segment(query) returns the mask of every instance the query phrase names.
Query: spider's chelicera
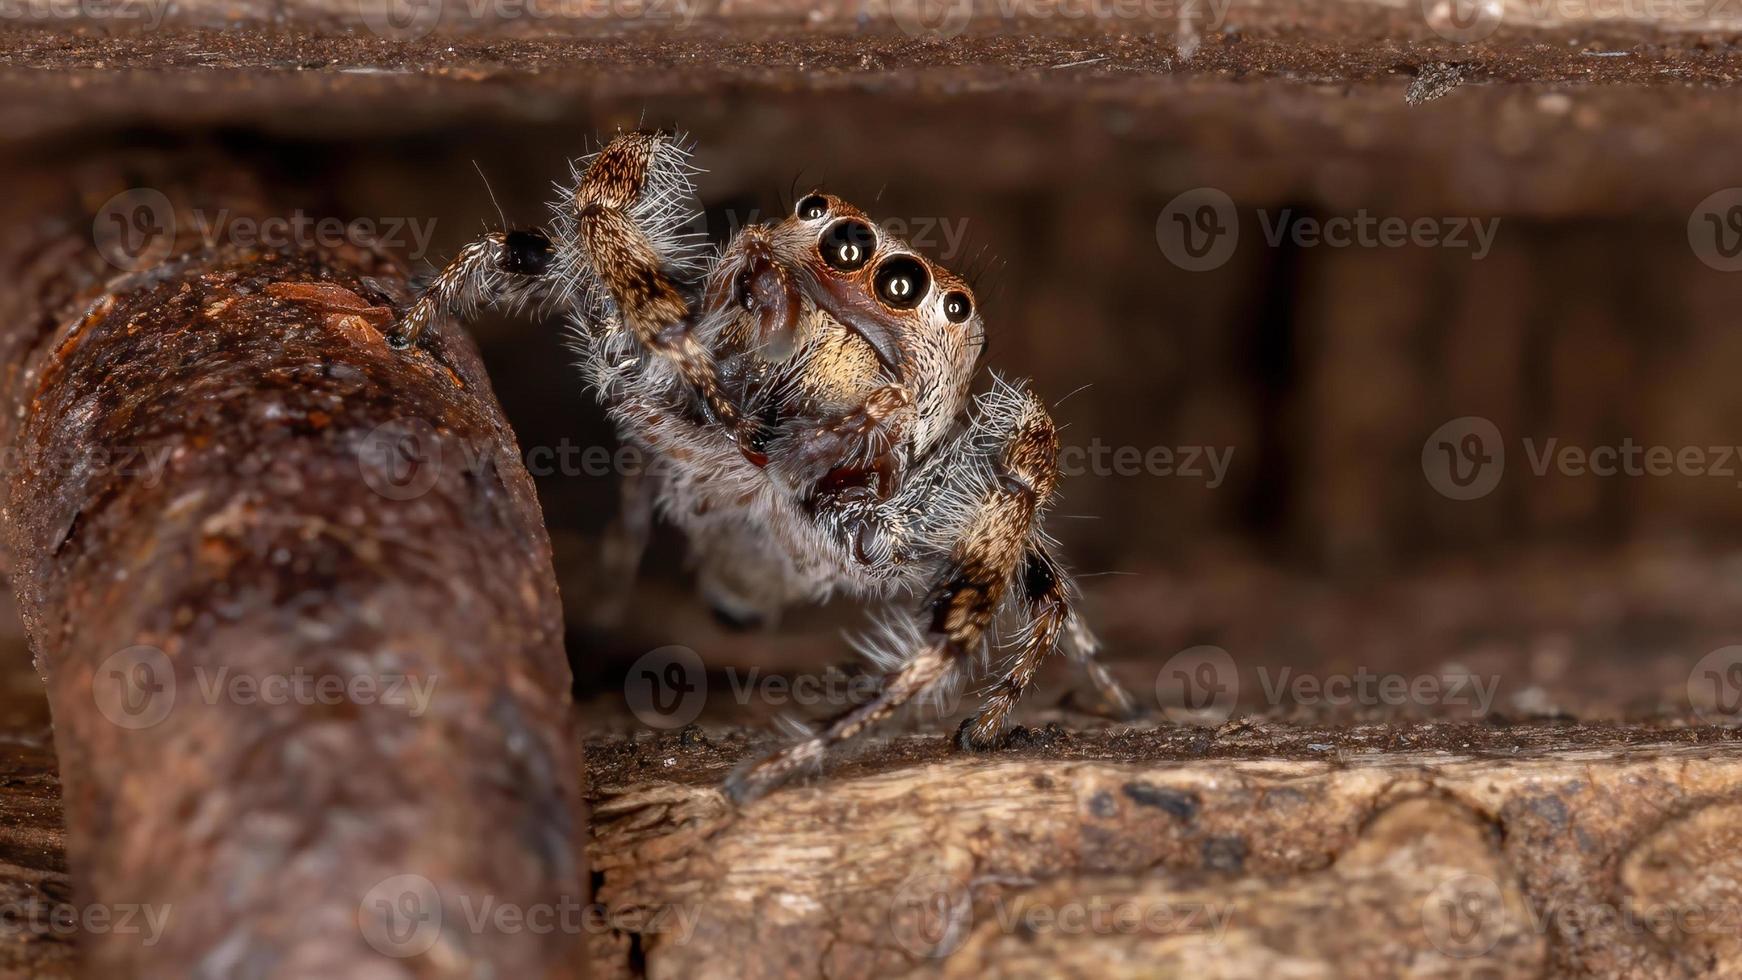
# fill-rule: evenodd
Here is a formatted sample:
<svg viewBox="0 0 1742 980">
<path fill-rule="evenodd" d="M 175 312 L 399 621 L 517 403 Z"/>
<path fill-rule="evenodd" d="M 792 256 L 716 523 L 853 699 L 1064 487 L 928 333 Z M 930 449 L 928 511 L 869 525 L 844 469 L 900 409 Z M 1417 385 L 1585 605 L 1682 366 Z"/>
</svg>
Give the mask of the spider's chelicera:
<svg viewBox="0 0 1742 980">
<path fill-rule="evenodd" d="M 784 221 L 742 229 L 718 254 L 684 230 L 694 221 L 692 171 L 681 139 L 661 132 L 619 136 L 577 165 L 547 231 L 493 233 L 465 247 L 390 332 L 395 347 L 412 347 L 436 316 L 470 314 L 480 303 L 534 303 L 569 311 L 585 371 L 622 437 L 661 463 L 627 481 L 615 559 L 633 572 L 652 507 L 687 533 L 702 592 L 720 615 L 743 624 L 770 619 L 787 605 L 842 593 L 897 604 L 862 648 L 887 673 L 878 695 L 734 774 L 727 788 L 740 801 L 762 793 L 914 700 L 948 688 L 983 660 L 1000 616 L 1021 624 L 1008 637 L 1000 676 L 956 741 L 971 751 L 998 746 L 1008 714 L 1054 647 L 1067 648 L 1115 709 L 1129 713 L 1133 704 L 1095 657 L 1098 643 L 1074 610 L 1075 589 L 1042 525 L 1058 479 L 1056 426 L 1028 387 L 993 376 L 984 394 L 969 396 L 983 342 L 983 321 L 968 284 L 878 229 L 859 209 L 829 194 L 808 193 Z"/>
</svg>

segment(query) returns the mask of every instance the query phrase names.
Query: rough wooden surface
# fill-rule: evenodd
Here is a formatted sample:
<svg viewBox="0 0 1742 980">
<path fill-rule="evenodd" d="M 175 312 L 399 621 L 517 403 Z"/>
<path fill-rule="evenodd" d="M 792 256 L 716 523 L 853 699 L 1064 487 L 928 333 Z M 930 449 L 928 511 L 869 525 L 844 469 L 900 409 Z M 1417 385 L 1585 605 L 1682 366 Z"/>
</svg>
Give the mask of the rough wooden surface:
<svg viewBox="0 0 1742 980">
<path fill-rule="evenodd" d="M 739 750 L 732 736 L 699 732 L 604 749 L 593 765 L 596 824 L 593 852 L 601 903 L 648 924 L 642 932 L 594 942 L 600 968 L 651 976 L 986 975 L 1101 977 L 1177 971 L 1186 976 L 1684 977 L 1733 975 L 1738 969 L 1734 802 L 1742 788 L 1742 747 L 1731 732 L 1565 727 L 1374 726 L 1364 731 L 1233 726 L 1216 731 L 1177 728 L 1079 735 L 1005 756 L 965 757 L 941 751 L 942 738 L 900 740 L 819 783 L 789 789 L 734 813 L 711 782 Z"/>
<path fill-rule="evenodd" d="M 715 790 L 719 775 L 767 738 L 763 732 L 710 728 L 652 738 L 591 740 L 588 779 L 598 816 L 591 847 L 600 891 L 585 928 L 594 975 L 609 977 L 818 976 L 987 976 L 1049 977 L 1200 976 L 1603 978 L 1730 976 L 1741 967 L 1742 866 L 1737 860 L 1742 747 L 1734 731 L 1590 726 L 1368 726 L 1329 729 L 1237 724 L 1218 730 L 1179 728 L 1079 732 L 992 757 L 960 757 L 939 734 L 897 737 L 818 781 L 779 792 L 738 813 Z M 52 927 L 44 911 L 73 903 L 63 864 L 51 755 L 18 744 L 1 749 L 0 972 L 50 978 L 77 976 L 82 930 Z"/>
<path fill-rule="evenodd" d="M 487 901 L 523 909 L 583 900 L 577 753 L 557 591 L 534 492 L 472 344 L 450 328 L 426 352 L 391 352 L 381 333 L 403 273 L 393 262 L 359 247 L 198 245 L 189 207 L 157 192 L 167 210 L 118 211 L 156 252 L 118 252 L 100 215 L 25 223 L 6 242 L 0 441 L 6 448 L 3 533 L 8 568 L 52 711 L 66 813 L 70 892 L 39 853 L 17 875 L 80 916 L 87 965 L 104 976 L 474 976 L 487 969 L 540 977 L 578 974 L 577 933 L 468 928 L 461 909 Z"/>
</svg>

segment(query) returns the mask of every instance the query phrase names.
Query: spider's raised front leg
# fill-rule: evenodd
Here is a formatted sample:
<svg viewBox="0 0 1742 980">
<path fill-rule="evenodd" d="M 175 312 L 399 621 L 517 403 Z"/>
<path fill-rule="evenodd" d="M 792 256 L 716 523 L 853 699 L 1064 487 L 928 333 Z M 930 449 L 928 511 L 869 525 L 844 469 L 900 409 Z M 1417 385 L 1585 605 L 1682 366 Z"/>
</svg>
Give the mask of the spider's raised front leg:
<svg viewBox="0 0 1742 980">
<path fill-rule="evenodd" d="M 540 230 L 491 233 L 463 247 L 457 256 L 437 275 L 405 314 L 387 333 L 389 343 L 398 350 L 416 346 L 425 332 L 443 315 L 470 317 L 481 306 L 520 302 L 539 298 L 549 286 L 548 275 L 555 255 L 555 244 Z"/>
<path fill-rule="evenodd" d="M 642 349 L 672 368 L 714 419 L 736 435 L 747 457 L 760 461 L 761 453 L 754 446 L 754 425 L 722 391 L 711 353 L 692 333 L 693 312 L 672 272 L 686 267 L 692 257 L 680 230 L 691 193 L 688 154 L 677 136 L 639 132 L 617 135 L 579 171 L 571 199 L 559 211 L 554 232 L 530 269 L 516 247 L 527 233 L 493 234 L 469 245 L 443 271 L 389 335 L 395 346 L 409 347 L 445 309 L 463 313 L 480 303 L 519 297 L 532 288 L 566 299 L 575 289 L 585 289 L 607 303 Z"/>
<path fill-rule="evenodd" d="M 738 772 L 728 781 L 727 792 L 740 801 L 753 798 L 804 768 L 820 761 L 831 747 L 854 738 L 944 681 L 979 653 L 999 609 L 1021 571 L 1037 533 L 1040 518 L 1057 482 L 1057 437 L 1053 422 L 1033 394 L 1007 387 L 982 402 L 986 418 L 936 463 L 941 479 L 928 485 L 924 474 L 915 477 L 924 499 L 891 501 L 889 509 L 928 512 L 952 529 L 954 540 L 943 557 L 944 574 L 928 595 L 919 621 L 895 624 L 890 633 L 909 647 L 894 654 L 900 663 L 886 678 L 879 695 L 828 722 L 822 730 Z M 1030 647 L 1036 664 L 1052 647 L 1069 616 L 1068 607 L 1050 624 L 1036 625 Z M 1025 676 L 1010 686 L 1006 700 L 1012 705 L 1027 682 Z M 1001 724 L 1007 704 L 995 710 L 994 725 Z M 999 433 L 996 447 L 983 444 L 993 431 Z"/>
<path fill-rule="evenodd" d="M 617 136 L 591 159 L 575 185 L 573 217 L 579 267 L 573 273 L 590 286 L 597 285 L 641 348 L 672 368 L 719 425 L 734 433 L 746 457 L 759 465 L 767 461 L 755 438 L 757 426 L 723 391 L 712 354 L 694 333 L 694 313 L 668 269 L 684 264 L 677 212 L 686 207 L 690 194 L 688 154 L 679 139 L 669 134 L 636 132 Z"/>
</svg>

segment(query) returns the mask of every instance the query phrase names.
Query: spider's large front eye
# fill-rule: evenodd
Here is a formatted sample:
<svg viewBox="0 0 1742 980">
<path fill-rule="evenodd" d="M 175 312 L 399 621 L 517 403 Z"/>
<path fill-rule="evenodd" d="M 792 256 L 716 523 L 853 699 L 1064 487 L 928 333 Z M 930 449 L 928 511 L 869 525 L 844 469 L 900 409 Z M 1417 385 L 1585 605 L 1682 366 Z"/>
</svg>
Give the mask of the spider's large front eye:
<svg viewBox="0 0 1742 980">
<path fill-rule="evenodd" d="M 819 246 L 823 258 L 831 267 L 843 271 L 852 271 L 863 267 L 869 260 L 876 247 L 876 236 L 870 226 L 860 221 L 846 220 L 833 225 L 823 236 Z"/>
<path fill-rule="evenodd" d="M 967 320 L 972 314 L 972 301 L 964 291 L 956 290 L 946 294 L 943 300 L 943 308 L 946 318 L 953 323 L 961 323 Z"/>
<path fill-rule="evenodd" d="M 828 212 L 828 201 L 820 195 L 812 194 L 799 201 L 795 212 L 801 220 L 818 220 L 827 216 Z"/>
<path fill-rule="evenodd" d="M 916 307 L 926 295 L 930 281 L 929 272 L 923 264 L 911 256 L 895 256 L 884 262 L 878 269 L 875 280 L 875 287 L 878 295 L 886 305 L 901 309 L 910 309 Z"/>
</svg>

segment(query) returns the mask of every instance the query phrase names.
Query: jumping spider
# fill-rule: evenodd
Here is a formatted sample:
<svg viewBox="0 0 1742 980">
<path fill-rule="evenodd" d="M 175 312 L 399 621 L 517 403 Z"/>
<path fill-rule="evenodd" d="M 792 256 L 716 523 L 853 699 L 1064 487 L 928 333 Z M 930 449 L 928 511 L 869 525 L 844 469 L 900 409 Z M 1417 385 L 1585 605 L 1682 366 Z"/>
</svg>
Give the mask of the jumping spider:
<svg viewBox="0 0 1742 980">
<path fill-rule="evenodd" d="M 940 691 L 985 658 L 989 633 L 1003 608 L 1021 621 L 1006 665 L 978 715 L 958 731 L 957 744 L 973 751 L 998 746 L 1006 717 L 1054 646 L 1064 644 L 1114 709 L 1129 713 L 1132 703 L 1095 656 L 1098 643 L 1073 609 L 1075 589 L 1042 525 L 1058 479 L 1056 426 L 1028 388 L 992 376 L 990 391 L 970 399 L 969 389 L 984 342 L 983 322 L 968 284 L 877 229 L 856 207 L 828 194 L 807 193 L 784 221 L 745 228 L 717 255 L 682 229 L 694 216 L 689 151 L 681 139 L 661 132 L 621 134 L 576 166 L 547 230 L 493 233 L 465 247 L 389 332 L 394 347 L 410 348 L 438 315 L 466 315 L 483 303 L 541 303 L 570 312 L 588 378 L 623 438 L 662 463 L 625 501 L 630 524 L 645 527 L 651 506 L 686 531 L 705 598 L 729 617 L 748 621 L 839 592 L 875 601 L 923 595 L 919 609 L 889 618 L 866 650 L 886 673 L 879 695 L 732 775 L 727 790 L 741 802 L 773 787 L 916 698 Z"/>
</svg>

